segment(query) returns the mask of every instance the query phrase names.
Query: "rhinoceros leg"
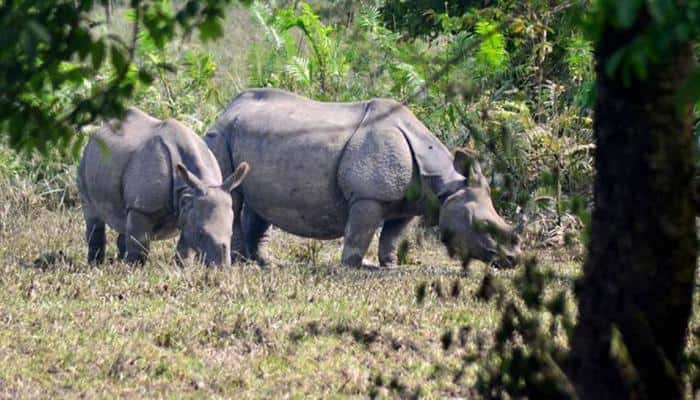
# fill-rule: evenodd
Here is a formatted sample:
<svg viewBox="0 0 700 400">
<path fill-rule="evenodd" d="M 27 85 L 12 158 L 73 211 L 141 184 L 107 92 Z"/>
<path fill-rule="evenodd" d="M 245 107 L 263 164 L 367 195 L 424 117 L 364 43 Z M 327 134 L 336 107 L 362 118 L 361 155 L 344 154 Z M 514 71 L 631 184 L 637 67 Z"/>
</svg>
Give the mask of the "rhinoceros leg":
<svg viewBox="0 0 700 400">
<path fill-rule="evenodd" d="M 88 217 L 86 214 L 86 239 L 88 246 L 88 263 L 93 264 L 101 264 L 104 260 L 106 243 L 105 224 L 103 220 L 95 217 Z"/>
<path fill-rule="evenodd" d="M 261 265 L 266 265 L 269 263 L 267 251 L 268 236 L 267 232 L 271 224 L 264 219 L 249 207 L 246 205 L 242 222 L 243 226 L 246 249 L 246 254 L 249 259 L 254 260 Z"/>
<path fill-rule="evenodd" d="M 409 217 L 407 218 L 394 219 L 385 221 L 380 235 L 379 244 L 379 261 L 381 266 L 390 266 L 396 264 L 396 253 L 397 245 L 402 234 L 406 227 L 414 217 Z"/>
<path fill-rule="evenodd" d="M 242 227 L 242 222 L 243 199 L 241 195 L 234 191 L 232 194 L 233 213 L 234 217 L 231 244 L 231 256 L 232 262 L 238 261 L 244 259 L 247 255 L 246 250 L 244 233 Z"/>
<path fill-rule="evenodd" d="M 125 258 L 128 263 L 142 263 L 146 261 L 149 249 L 150 241 L 149 234 L 152 230 L 153 226 L 150 220 L 146 215 L 134 210 L 130 210 L 127 215 L 126 250 Z"/>
<path fill-rule="evenodd" d="M 361 266 L 364 257 L 371 241 L 374 233 L 382 221 L 383 215 L 383 208 L 380 202 L 373 200 L 360 200 L 354 202 L 350 208 L 348 219 L 345 230 L 344 241 L 344 245 L 342 253 L 342 264 L 348 266 Z"/>
<path fill-rule="evenodd" d="M 126 255 L 126 235 L 122 233 L 121 232 L 118 236 L 117 240 L 118 254 L 118 259 L 120 260 L 124 260 Z"/>
</svg>

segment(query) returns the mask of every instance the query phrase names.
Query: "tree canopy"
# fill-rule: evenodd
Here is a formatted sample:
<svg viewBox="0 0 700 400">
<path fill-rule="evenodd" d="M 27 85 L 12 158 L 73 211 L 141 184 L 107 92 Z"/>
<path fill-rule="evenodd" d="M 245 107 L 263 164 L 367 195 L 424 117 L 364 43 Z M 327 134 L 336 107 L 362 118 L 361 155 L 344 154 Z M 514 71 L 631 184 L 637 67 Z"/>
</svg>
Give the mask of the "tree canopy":
<svg viewBox="0 0 700 400">
<path fill-rule="evenodd" d="M 153 78 L 153 65 L 137 63 L 134 54 L 137 40 L 140 32 L 146 32 L 157 48 L 162 48 L 178 34 L 189 35 L 196 30 L 203 40 L 214 39 L 222 35 L 221 23 L 225 6 L 231 0 L 187 0 L 174 7 L 172 2 L 159 0 L 130 0 L 132 30 L 130 37 L 122 37 L 100 30 L 100 26 L 108 23 L 98 11 L 103 6 L 108 6 L 111 1 L 79 0 L 42 1 L 38 0 L 9 0 L 0 3 L 0 131 L 9 136 L 9 144 L 18 149 L 38 148 L 44 150 L 59 142 L 63 148 L 69 145 L 76 129 L 94 121 L 99 117 L 110 117 L 119 115 L 138 84 L 149 84 Z"/>
</svg>

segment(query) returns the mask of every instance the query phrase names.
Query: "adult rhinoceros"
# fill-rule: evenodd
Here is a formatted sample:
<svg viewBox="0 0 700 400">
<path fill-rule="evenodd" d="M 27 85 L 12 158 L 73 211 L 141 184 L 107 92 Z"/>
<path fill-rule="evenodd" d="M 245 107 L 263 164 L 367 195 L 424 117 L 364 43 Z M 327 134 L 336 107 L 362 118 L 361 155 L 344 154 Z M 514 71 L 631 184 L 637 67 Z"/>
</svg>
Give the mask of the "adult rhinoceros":
<svg viewBox="0 0 700 400">
<path fill-rule="evenodd" d="M 465 263 L 474 258 L 504 266 L 514 265 L 520 253 L 517 234 L 495 211 L 490 197 L 488 184 L 475 160 L 466 169 L 468 177 L 455 170 L 453 155 L 406 107 L 392 100 L 378 99 L 354 103 L 330 103 L 313 101 L 284 91 L 271 89 L 256 89 L 243 92 L 232 101 L 205 137 L 225 174 L 243 160 L 251 165 L 251 173 L 234 195 L 235 213 L 245 204 L 243 226 L 236 220 L 233 236 L 244 236 L 242 253 L 251 258 L 259 258 L 259 244 L 270 224 L 299 236 L 327 239 L 344 236 L 342 264 L 360 266 L 376 229 L 382 226 L 379 242 L 379 261 L 382 266 L 394 263 L 398 238 L 413 216 L 439 210 L 439 223 L 443 238 L 451 254 L 457 254 Z M 467 153 L 459 152 L 457 162 L 463 167 L 462 159 L 470 159 Z"/>
<path fill-rule="evenodd" d="M 220 169 L 214 157 L 202 139 L 185 126 L 174 120 L 161 121 L 131 107 L 123 121 L 113 121 L 102 127 L 86 146 L 78 171 L 77 183 L 81 194 L 88 246 L 88 262 L 102 263 L 105 252 L 105 223 L 118 232 L 119 257 L 131 262 L 141 262 L 145 260 L 151 240 L 163 239 L 174 236 L 179 229 L 182 233 L 176 250 L 183 259 L 194 255 L 207 264 L 230 264 L 230 246 L 233 220 L 231 191 L 241 184 L 249 169 L 247 164 L 241 163 L 234 173 L 222 182 Z"/>
</svg>

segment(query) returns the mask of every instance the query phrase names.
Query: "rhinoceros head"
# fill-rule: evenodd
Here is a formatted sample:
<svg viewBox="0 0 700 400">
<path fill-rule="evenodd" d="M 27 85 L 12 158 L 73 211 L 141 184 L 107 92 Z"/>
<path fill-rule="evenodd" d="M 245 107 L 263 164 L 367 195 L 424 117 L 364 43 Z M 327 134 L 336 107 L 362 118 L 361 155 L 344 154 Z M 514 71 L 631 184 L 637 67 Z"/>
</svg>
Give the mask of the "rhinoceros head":
<svg viewBox="0 0 700 400">
<path fill-rule="evenodd" d="M 230 248 L 233 220 L 232 202 L 231 191 L 240 185 L 249 171 L 248 163 L 242 162 L 237 168 L 233 174 L 226 178 L 221 186 L 215 187 L 210 187 L 206 185 L 197 177 L 180 164 L 177 167 L 177 172 L 190 189 L 183 195 L 187 197 L 181 210 L 178 223 L 181 233 L 177 248 L 178 254 L 181 259 L 193 257 L 207 265 L 231 265 Z"/>
<path fill-rule="evenodd" d="M 440 210 L 439 225 L 442 239 L 448 249 L 450 255 L 459 257 L 466 266 L 471 259 L 476 259 L 502 267 L 512 267 L 516 265 L 521 254 L 519 232 L 521 228 L 513 228 L 496 212 L 491 199 L 488 181 L 484 176 L 474 154 L 460 149 L 455 152 L 455 169 L 467 178 L 467 183 L 464 187 L 450 195 L 443 203 Z"/>
</svg>

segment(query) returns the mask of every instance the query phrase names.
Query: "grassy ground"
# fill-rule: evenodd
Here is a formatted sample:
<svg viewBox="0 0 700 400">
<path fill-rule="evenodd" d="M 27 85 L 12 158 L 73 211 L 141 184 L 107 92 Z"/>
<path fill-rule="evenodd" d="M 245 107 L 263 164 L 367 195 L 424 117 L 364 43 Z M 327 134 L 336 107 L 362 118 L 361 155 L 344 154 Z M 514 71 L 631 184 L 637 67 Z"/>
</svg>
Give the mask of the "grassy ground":
<svg viewBox="0 0 700 400">
<path fill-rule="evenodd" d="M 341 241 L 311 241 L 273 231 L 271 245 L 277 264 L 267 270 L 248 263 L 224 270 L 190 266 L 180 270 L 172 261 L 174 241 L 157 243 L 147 265 L 137 268 L 114 262 L 94 269 L 86 266 L 82 216 L 75 202 L 74 168 L 60 163 L 20 163 L 0 145 L 0 322 L 0 398 L 73 397 L 145 397 L 246 398 L 365 397 L 375 394 L 392 398 L 418 393 L 427 398 L 472 397 L 474 383 L 501 315 L 499 307 L 476 296 L 487 267 L 476 263 L 467 275 L 449 258 L 435 238 L 413 232 L 407 265 L 391 269 L 346 269 L 338 267 Z M 206 46 L 216 57 L 217 77 L 223 97 L 228 98 L 245 84 L 245 48 L 261 36 L 247 13 L 238 7 L 227 17 L 226 40 Z M 539 255 L 543 265 L 556 271 L 550 289 L 571 291 L 573 281 L 580 273 L 580 263 Z M 441 338 L 446 330 L 459 331 L 462 345 L 444 350 Z M 493 271 L 510 293 L 517 271 Z M 462 364 L 466 353 L 482 355 L 476 363 Z M 376 240 L 367 257 L 376 263 Z M 109 250 L 115 254 L 115 237 L 111 233 Z M 692 329 L 700 327 L 697 306 Z M 116 20 L 114 30 L 126 29 Z M 424 287 L 426 296 L 416 295 Z"/>
<path fill-rule="evenodd" d="M 500 317 L 496 304 L 480 300 L 474 295 L 487 268 L 479 263 L 465 276 L 456 262 L 449 260 L 438 242 L 428 235 L 408 253 L 411 264 L 387 270 L 356 270 L 337 267 L 341 241 L 308 241 L 274 230 L 271 245 L 278 264 L 267 270 L 248 264 L 222 270 L 191 266 L 181 269 L 172 264 L 173 241 L 158 243 L 148 264 L 137 269 L 117 262 L 93 269 L 85 265 L 82 217 L 77 207 L 62 207 L 58 204 L 72 204 L 70 191 L 66 199 L 16 176 L 2 183 L 6 188 L 0 206 L 0 397 L 238 397 L 243 398 L 365 396 L 374 393 L 395 397 L 418 391 L 426 397 L 469 395 L 478 367 L 469 365 L 459 379 L 454 379 L 465 351 L 485 348 Z M 465 347 L 443 351 L 440 338 L 445 330 L 466 327 Z M 551 264 L 561 278 L 554 285 L 568 288 L 580 269 L 576 263 Z M 427 287 L 427 295 L 419 304 L 415 293 L 420 286 Z M 508 285 L 515 271 L 496 272 Z M 110 236 L 110 252 L 115 252 L 114 235 Z M 368 257 L 376 257 L 375 243 Z M 64 181 L 71 175 L 67 168 Z"/>
<path fill-rule="evenodd" d="M 0 398 L 63 397 L 199 397 L 246 398 L 277 397 L 404 396 L 418 392 L 427 397 L 470 395 L 479 367 L 470 364 L 457 380 L 465 351 L 485 351 L 500 315 L 497 305 L 477 299 L 475 293 L 487 268 L 477 264 L 465 277 L 458 264 L 448 259 L 440 244 L 428 235 L 410 250 L 407 265 L 389 270 L 350 270 L 337 267 L 342 242 L 304 240 L 274 230 L 271 245 L 278 264 L 264 271 L 251 263 L 221 270 L 191 266 L 181 270 L 172 263 L 173 241 L 155 244 L 150 261 L 140 269 L 114 262 L 95 269 L 86 266 L 82 216 L 76 201 L 72 164 L 37 160 L 27 163 L 0 145 L 0 319 Z M 218 89 L 226 99 L 246 85 L 245 49 L 261 35 L 247 12 L 237 6 L 227 15 L 225 40 L 205 46 L 216 57 Z M 443 351 L 441 337 L 447 329 L 464 329 L 465 346 Z M 552 264 L 562 278 L 555 285 L 567 288 L 580 269 L 576 263 Z M 161 97 L 137 105 L 146 108 L 163 106 Z M 116 18 L 111 29 L 126 32 L 125 20 Z M 496 273 L 509 285 L 514 271 Z M 427 287 L 425 298 L 419 303 L 416 292 Z M 376 262 L 376 241 L 367 257 Z M 212 116 L 198 107 L 198 117 L 204 120 Z M 116 253 L 113 233 L 108 248 Z M 200 46 L 195 39 L 187 47 Z"/>
</svg>

